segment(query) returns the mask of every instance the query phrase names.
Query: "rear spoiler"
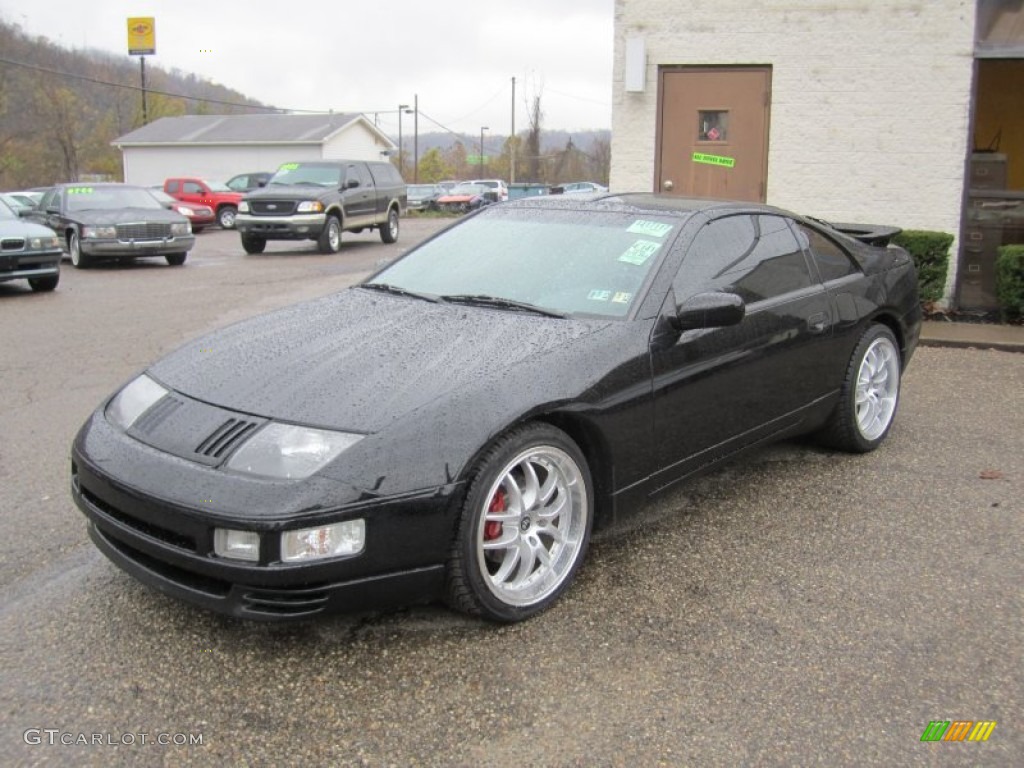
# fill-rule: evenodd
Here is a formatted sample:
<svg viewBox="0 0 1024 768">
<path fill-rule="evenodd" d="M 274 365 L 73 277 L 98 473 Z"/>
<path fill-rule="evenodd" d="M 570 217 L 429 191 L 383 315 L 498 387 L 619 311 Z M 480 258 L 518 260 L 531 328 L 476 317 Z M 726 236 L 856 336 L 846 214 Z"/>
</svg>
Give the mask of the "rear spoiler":
<svg viewBox="0 0 1024 768">
<path fill-rule="evenodd" d="M 843 223 L 820 222 L 858 241 L 871 246 L 886 247 L 894 237 L 901 233 L 902 229 L 898 227 L 879 225 Z"/>
</svg>

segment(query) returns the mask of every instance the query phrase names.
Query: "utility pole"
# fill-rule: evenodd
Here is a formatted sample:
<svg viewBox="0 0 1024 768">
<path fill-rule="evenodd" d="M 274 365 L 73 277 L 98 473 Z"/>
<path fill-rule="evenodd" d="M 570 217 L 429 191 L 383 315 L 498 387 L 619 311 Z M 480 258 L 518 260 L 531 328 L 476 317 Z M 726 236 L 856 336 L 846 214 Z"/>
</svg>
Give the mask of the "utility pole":
<svg viewBox="0 0 1024 768">
<path fill-rule="evenodd" d="M 140 58 L 141 95 L 142 101 L 143 125 L 148 124 L 147 91 L 146 88 L 145 63 L 145 57 L 143 54 Z"/>
<path fill-rule="evenodd" d="M 510 153 L 510 184 L 515 183 L 516 173 L 516 145 L 515 122 L 515 93 L 516 77 L 511 77 L 512 87 L 511 118 Z"/>
<path fill-rule="evenodd" d="M 400 104 L 398 107 L 398 129 L 399 145 L 398 149 L 399 155 L 399 173 L 404 177 L 404 163 L 403 152 L 402 129 L 402 115 L 404 111 L 408 109 L 408 105 Z"/>
<path fill-rule="evenodd" d="M 484 133 L 485 130 L 489 130 L 490 127 L 482 126 L 480 130 L 480 137 L 479 154 L 481 171 L 480 175 L 485 176 L 486 167 L 483 147 Z"/>
<path fill-rule="evenodd" d="M 418 99 L 418 94 L 414 94 L 414 183 L 418 183 Z"/>
</svg>

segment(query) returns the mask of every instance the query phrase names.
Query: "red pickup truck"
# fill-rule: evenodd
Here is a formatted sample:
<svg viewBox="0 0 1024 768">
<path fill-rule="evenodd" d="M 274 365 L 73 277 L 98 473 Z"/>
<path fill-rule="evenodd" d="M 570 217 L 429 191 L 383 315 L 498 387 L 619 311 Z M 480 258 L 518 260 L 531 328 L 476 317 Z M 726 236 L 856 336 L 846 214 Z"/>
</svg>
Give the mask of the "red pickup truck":
<svg viewBox="0 0 1024 768">
<path fill-rule="evenodd" d="M 229 189 L 225 184 L 218 182 L 208 182 L 200 178 L 188 177 L 166 178 L 163 188 L 166 193 L 177 200 L 208 206 L 215 211 L 217 223 L 224 229 L 233 229 L 239 203 L 243 195 Z"/>
</svg>

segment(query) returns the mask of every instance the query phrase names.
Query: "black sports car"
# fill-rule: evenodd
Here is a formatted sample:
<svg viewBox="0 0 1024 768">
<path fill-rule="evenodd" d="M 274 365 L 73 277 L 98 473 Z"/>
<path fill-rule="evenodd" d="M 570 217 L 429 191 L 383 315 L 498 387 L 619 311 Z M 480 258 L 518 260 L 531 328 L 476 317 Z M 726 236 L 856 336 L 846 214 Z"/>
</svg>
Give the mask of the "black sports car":
<svg viewBox="0 0 1024 768">
<path fill-rule="evenodd" d="M 84 425 L 73 444 L 72 491 L 96 544 L 117 565 L 166 593 L 243 618 L 278 619 L 442 597 L 454 607 L 500 622 L 522 620 L 546 608 L 566 589 L 584 558 L 592 528 L 629 514 L 649 497 L 746 449 L 799 433 L 816 432 L 833 447 L 862 452 L 877 448 L 893 424 L 902 373 L 916 346 L 921 321 L 913 263 L 899 247 L 862 244 L 826 224 L 764 206 L 611 194 L 595 201 L 546 196 L 487 208 L 435 236 L 362 283 L 337 294 L 249 320 L 200 339 L 151 366 L 107 400 Z M 884 240 L 877 230 L 864 229 L 865 239 Z"/>
<path fill-rule="evenodd" d="M 21 216 L 48 226 L 59 235 L 74 267 L 83 269 L 98 260 L 162 256 L 171 267 L 183 265 L 195 241 L 188 219 L 176 212 L 165 208 L 145 188 L 119 183 L 58 184 L 46 192 L 36 208 L 21 212 Z"/>
</svg>

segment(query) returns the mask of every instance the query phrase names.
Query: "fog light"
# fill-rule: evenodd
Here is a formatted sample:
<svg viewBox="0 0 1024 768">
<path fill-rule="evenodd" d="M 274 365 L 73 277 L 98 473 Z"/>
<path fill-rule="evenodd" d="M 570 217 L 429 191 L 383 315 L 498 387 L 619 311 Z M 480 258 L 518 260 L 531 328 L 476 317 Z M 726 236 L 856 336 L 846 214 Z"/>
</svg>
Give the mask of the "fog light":
<svg viewBox="0 0 1024 768">
<path fill-rule="evenodd" d="M 281 537 L 281 557 L 284 562 L 292 562 L 342 556 L 355 555 L 363 550 L 365 542 L 365 523 L 363 518 L 330 525 L 284 532 Z"/>
<path fill-rule="evenodd" d="M 259 536 L 258 532 L 216 528 L 214 535 L 214 548 L 215 554 L 221 557 L 244 560 L 258 563 L 259 557 Z"/>
</svg>

